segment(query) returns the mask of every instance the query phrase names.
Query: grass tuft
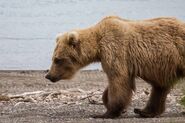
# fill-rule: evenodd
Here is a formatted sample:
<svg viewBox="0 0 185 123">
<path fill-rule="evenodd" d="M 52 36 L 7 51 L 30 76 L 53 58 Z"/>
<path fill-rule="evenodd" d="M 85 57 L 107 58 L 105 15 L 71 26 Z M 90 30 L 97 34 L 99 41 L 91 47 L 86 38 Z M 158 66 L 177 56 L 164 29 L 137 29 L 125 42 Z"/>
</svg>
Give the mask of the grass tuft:
<svg viewBox="0 0 185 123">
<path fill-rule="evenodd" d="M 185 106 L 185 96 L 180 100 L 180 104 L 184 106 Z"/>
</svg>

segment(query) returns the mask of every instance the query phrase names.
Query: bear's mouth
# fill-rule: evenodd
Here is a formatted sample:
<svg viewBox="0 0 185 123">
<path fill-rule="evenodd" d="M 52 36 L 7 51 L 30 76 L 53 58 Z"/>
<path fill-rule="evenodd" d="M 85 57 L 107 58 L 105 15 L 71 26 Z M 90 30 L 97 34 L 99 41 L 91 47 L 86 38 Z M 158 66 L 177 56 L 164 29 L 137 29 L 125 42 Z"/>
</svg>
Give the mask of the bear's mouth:
<svg viewBox="0 0 185 123">
<path fill-rule="evenodd" d="M 60 80 L 67 80 L 72 78 L 74 74 L 71 72 L 66 72 L 68 73 L 63 73 L 57 76 L 50 75 L 49 73 L 44 77 L 54 83 Z"/>
<path fill-rule="evenodd" d="M 54 83 L 60 80 L 61 79 L 55 78 L 54 79 L 50 79 L 50 81 Z"/>
<path fill-rule="evenodd" d="M 72 75 L 70 74 L 66 74 L 68 73 L 64 74 L 66 73 L 62 74 L 59 78 L 61 78 L 58 80 L 66 80 L 71 79 Z"/>
</svg>

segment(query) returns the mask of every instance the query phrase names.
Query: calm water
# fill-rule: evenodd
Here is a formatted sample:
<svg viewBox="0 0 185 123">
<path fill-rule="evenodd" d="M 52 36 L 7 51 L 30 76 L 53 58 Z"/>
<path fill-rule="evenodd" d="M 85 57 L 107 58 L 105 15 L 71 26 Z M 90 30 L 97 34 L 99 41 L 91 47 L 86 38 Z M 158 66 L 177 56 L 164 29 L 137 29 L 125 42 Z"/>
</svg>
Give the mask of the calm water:
<svg viewBox="0 0 185 123">
<path fill-rule="evenodd" d="M 110 15 L 117 15 L 129 19 L 142 19 L 163 16 L 174 16 L 181 19 L 185 21 L 185 0 L 159 0 L 161 1 L 153 0 L 0 0 L 0 70 L 13 69 L 47 69 L 50 65 L 52 53 L 55 45 L 55 41 L 54 40 L 57 33 L 62 32 L 68 31 L 74 28 L 84 28 L 96 23 L 100 20 L 105 16 Z M 96 64 L 93 64 L 86 69 L 93 69 L 100 68 L 100 65 Z"/>
</svg>

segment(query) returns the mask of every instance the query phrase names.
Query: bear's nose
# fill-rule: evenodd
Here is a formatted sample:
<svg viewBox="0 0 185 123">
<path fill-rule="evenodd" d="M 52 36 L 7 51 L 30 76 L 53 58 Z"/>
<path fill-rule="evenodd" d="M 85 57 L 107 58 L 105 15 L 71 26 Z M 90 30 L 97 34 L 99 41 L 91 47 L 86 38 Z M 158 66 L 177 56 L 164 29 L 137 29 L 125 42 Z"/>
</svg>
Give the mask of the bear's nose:
<svg viewBox="0 0 185 123">
<path fill-rule="evenodd" d="M 51 76 L 48 74 L 44 77 L 47 79 L 51 80 Z"/>
<path fill-rule="evenodd" d="M 45 70 L 46 73 L 50 72 L 49 71 L 49 69 Z"/>
<path fill-rule="evenodd" d="M 51 82 L 55 82 L 58 81 L 58 78 L 52 77 L 52 76 L 48 74 L 44 77 L 47 79 L 51 81 Z"/>
</svg>

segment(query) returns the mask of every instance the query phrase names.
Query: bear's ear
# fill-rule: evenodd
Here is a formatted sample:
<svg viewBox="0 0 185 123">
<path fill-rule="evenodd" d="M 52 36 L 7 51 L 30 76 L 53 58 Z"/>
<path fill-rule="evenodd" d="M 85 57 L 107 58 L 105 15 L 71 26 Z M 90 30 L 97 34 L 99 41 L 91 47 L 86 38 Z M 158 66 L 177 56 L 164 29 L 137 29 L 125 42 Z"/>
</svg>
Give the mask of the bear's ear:
<svg viewBox="0 0 185 123">
<path fill-rule="evenodd" d="M 56 35 L 56 44 L 59 40 L 59 38 L 64 34 L 60 33 Z"/>
<path fill-rule="evenodd" d="M 69 31 L 68 36 L 69 45 L 75 48 L 76 47 L 78 46 L 80 42 L 79 41 L 78 35 L 79 35 L 77 32 L 73 31 L 74 32 L 70 32 Z"/>
</svg>

